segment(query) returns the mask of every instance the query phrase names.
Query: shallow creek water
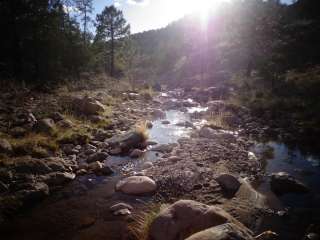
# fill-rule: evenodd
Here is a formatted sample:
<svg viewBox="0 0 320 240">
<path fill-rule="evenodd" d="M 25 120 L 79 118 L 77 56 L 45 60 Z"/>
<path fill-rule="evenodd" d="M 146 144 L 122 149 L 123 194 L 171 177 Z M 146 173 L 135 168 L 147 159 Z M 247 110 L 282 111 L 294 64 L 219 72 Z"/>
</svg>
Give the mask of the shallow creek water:
<svg viewBox="0 0 320 240">
<path fill-rule="evenodd" d="M 141 158 L 135 159 L 129 157 L 111 156 L 105 161 L 108 165 L 114 168 L 115 172 L 112 176 L 97 176 L 92 174 L 78 177 L 72 182 L 63 188 L 52 194 L 46 200 L 35 207 L 17 216 L 3 229 L 0 228 L 0 239 L 25 239 L 40 240 L 44 239 L 48 240 L 65 239 L 86 239 L 90 240 L 99 239 L 127 239 L 122 235 L 127 221 L 125 217 L 114 217 L 109 211 L 109 207 L 116 203 L 121 202 L 129 203 L 134 207 L 135 211 L 139 211 L 143 204 L 149 201 L 150 197 L 138 197 L 125 195 L 115 191 L 115 184 L 123 177 L 122 172 L 138 172 L 145 161 L 153 161 L 162 155 L 155 152 L 149 148 Z M 199 111 L 203 111 L 207 109 L 199 106 L 190 108 L 185 112 L 174 110 L 165 111 L 166 117 L 163 119 L 156 119 L 152 121 L 153 127 L 149 131 L 149 140 L 154 141 L 160 144 L 176 143 L 179 138 L 188 136 L 193 129 L 175 125 L 178 123 L 188 121 L 193 122 L 195 127 L 199 127 L 204 123 L 191 120 L 190 114 Z M 171 124 L 163 124 L 162 120 L 168 120 Z M 162 98 L 166 99 L 168 98 L 165 94 Z"/>
<path fill-rule="evenodd" d="M 320 155 L 304 151 L 298 146 L 290 147 L 285 143 L 273 141 L 263 143 L 256 143 L 252 149 L 256 154 L 264 159 L 263 163 L 266 175 L 261 182 L 256 184 L 256 189 L 267 196 L 268 202 L 270 206 L 275 212 L 275 214 L 271 214 L 263 220 L 260 231 L 271 229 L 279 234 L 279 239 L 302 240 L 306 230 L 310 224 L 320 224 Z M 305 194 L 296 194 L 292 193 L 279 196 L 274 195 L 270 188 L 269 175 L 281 171 L 287 172 L 305 184 L 310 188 L 310 192 Z M 269 152 L 268 156 L 262 157 L 263 152 Z"/>
<path fill-rule="evenodd" d="M 27 239 L 40 240 L 73 239 L 77 240 L 114 239 L 126 239 L 122 234 L 126 224 L 126 217 L 114 217 L 109 211 L 110 206 L 121 201 L 129 203 L 138 211 L 144 203 L 149 201 L 150 197 L 137 197 L 124 195 L 114 190 L 116 182 L 121 178 L 120 169 L 129 172 L 141 170 L 142 164 L 146 161 L 153 161 L 162 155 L 148 149 L 144 156 L 134 160 L 128 157 L 111 156 L 107 161 L 116 171 L 114 175 L 108 177 L 92 175 L 80 176 L 74 181 L 52 195 L 42 203 L 17 217 L 4 229 L 0 229 L 0 239 Z M 320 158 L 316 155 L 304 153 L 298 148 L 291 149 L 286 144 L 277 142 L 269 142 L 265 143 L 256 143 L 252 149 L 259 157 L 266 149 L 273 149 L 273 153 L 265 160 L 263 165 L 267 175 L 279 171 L 286 171 L 306 183 L 313 190 L 309 193 L 301 195 L 293 194 L 287 194 L 277 198 L 269 188 L 269 177 L 264 177 L 260 182 L 255 184 L 256 189 L 267 196 L 270 205 L 276 214 L 271 214 L 262 221 L 259 232 L 270 229 L 280 234 L 280 239 L 301 240 L 305 229 L 310 223 L 315 223 L 319 220 L 320 190 Z M 165 111 L 166 115 L 165 120 L 169 120 L 170 124 L 162 124 L 163 118 L 152 121 L 153 127 L 149 132 L 150 140 L 162 144 L 175 143 L 179 138 L 188 136 L 193 129 L 175 125 L 180 122 L 191 121 L 198 129 L 205 121 L 191 119 L 190 114 L 196 111 L 204 111 L 208 108 L 200 107 L 187 108 L 185 112 L 174 110 Z M 164 93 L 159 100 L 175 99 Z"/>
</svg>

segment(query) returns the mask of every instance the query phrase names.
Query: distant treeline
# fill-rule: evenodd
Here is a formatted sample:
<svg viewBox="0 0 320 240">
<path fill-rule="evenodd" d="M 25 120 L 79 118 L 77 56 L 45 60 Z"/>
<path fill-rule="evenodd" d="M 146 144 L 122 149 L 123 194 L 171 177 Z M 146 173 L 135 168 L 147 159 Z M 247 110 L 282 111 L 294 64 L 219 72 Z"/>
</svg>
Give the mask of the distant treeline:
<svg viewBox="0 0 320 240">
<path fill-rule="evenodd" d="M 238 0 L 222 2 L 219 8 L 213 9 L 206 22 L 195 16 L 188 16 L 171 24 L 165 28 L 136 34 L 130 36 L 130 29 L 121 12 L 112 6 L 105 8 L 101 14 L 92 17 L 92 0 L 1 0 L 0 5 L 0 25 L 2 34 L 0 40 L 0 77 L 28 82 L 36 82 L 42 84 L 59 80 L 78 79 L 81 72 L 103 72 L 116 77 L 126 77 L 133 81 L 160 82 L 174 86 L 187 85 L 209 85 L 228 82 L 238 76 L 253 77 L 259 80 L 259 84 L 274 89 L 281 83 L 280 78 L 290 70 L 301 70 L 320 64 L 320 23 L 319 16 L 320 2 L 316 0 L 299 0 L 290 5 L 281 4 L 279 0 Z M 249 83 L 246 83 L 247 88 L 251 87 Z"/>
</svg>

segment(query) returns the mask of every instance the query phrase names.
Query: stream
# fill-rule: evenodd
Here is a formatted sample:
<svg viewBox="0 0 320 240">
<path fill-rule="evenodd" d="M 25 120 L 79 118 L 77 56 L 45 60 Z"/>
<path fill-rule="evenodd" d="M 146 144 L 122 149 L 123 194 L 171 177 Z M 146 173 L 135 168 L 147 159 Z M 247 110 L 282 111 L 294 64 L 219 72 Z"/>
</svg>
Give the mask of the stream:
<svg viewBox="0 0 320 240">
<path fill-rule="evenodd" d="M 150 201 L 150 197 L 138 197 L 125 195 L 114 191 L 115 184 L 121 177 L 121 172 L 139 172 L 143 163 L 147 161 L 151 162 L 162 156 L 148 148 L 145 154 L 140 158 L 133 160 L 129 157 L 110 156 L 107 161 L 116 171 L 112 176 L 97 176 L 92 174 L 79 177 L 65 187 L 61 189 L 37 206 L 15 218 L 2 235 L 3 239 L 29 239 L 36 240 L 45 239 L 49 240 L 62 239 L 123 239 L 119 233 L 123 231 L 128 220 L 126 217 L 115 217 L 109 212 L 109 207 L 118 202 L 128 202 L 137 210 L 143 208 L 144 203 Z M 266 175 L 276 172 L 285 171 L 296 177 L 308 185 L 312 191 L 307 194 L 286 194 L 277 198 L 270 189 L 268 175 L 254 185 L 257 190 L 267 196 L 271 208 L 277 214 L 272 214 L 263 219 L 259 232 L 270 229 L 280 235 L 280 239 L 301 239 L 307 226 L 311 223 L 319 222 L 320 190 L 320 156 L 302 152 L 298 147 L 292 149 L 285 143 L 271 141 L 264 143 L 256 142 L 251 150 L 259 157 L 268 150 L 270 154 L 264 158 L 263 165 Z M 171 124 L 162 124 L 163 119 L 156 119 L 152 121 L 153 126 L 149 131 L 149 140 L 162 144 L 176 143 L 179 138 L 188 136 L 192 132 L 192 128 L 175 125 L 181 122 L 192 122 L 197 129 L 204 125 L 204 121 L 191 119 L 190 114 L 197 111 L 204 111 L 208 108 L 199 106 L 189 108 L 184 112 L 173 110 L 165 110 L 166 118 Z M 170 98 L 165 93 L 161 98 Z"/>
</svg>

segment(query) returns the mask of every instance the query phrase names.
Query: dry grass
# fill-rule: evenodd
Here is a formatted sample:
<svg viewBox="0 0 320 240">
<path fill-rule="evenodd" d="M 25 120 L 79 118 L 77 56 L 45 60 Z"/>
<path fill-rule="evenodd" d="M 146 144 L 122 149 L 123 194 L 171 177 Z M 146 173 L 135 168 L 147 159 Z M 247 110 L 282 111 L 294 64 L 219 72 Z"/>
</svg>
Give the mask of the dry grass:
<svg viewBox="0 0 320 240">
<path fill-rule="evenodd" d="M 212 113 L 207 117 L 208 125 L 209 126 L 213 128 L 220 129 L 230 129 L 230 127 L 226 120 L 230 115 L 230 113 L 221 111 L 217 113 Z"/>
<path fill-rule="evenodd" d="M 164 204 L 152 204 L 152 205 L 148 207 L 148 209 L 140 213 L 134 217 L 134 221 L 129 225 L 129 230 L 135 240 L 149 240 L 149 232 L 151 224 L 156 217 L 159 213 L 162 210 L 168 206 Z"/>
<path fill-rule="evenodd" d="M 149 134 L 147 125 L 146 121 L 142 121 L 138 122 L 135 126 L 135 127 L 134 131 L 142 136 L 143 140 L 145 141 L 149 138 Z"/>
</svg>

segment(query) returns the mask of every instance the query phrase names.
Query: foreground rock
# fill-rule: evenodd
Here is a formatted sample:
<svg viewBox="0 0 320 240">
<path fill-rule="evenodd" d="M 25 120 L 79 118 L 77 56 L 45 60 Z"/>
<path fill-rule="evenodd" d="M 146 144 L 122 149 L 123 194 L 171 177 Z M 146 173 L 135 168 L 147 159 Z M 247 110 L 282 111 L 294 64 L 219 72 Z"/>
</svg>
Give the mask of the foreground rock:
<svg viewBox="0 0 320 240">
<path fill-rule="evenodd" d="M 306 185 L 299 181 L 289 174 L 285 172 L 280 172 L 272 174 L 271 179 L 271 190 L 277 194 L 283 194 L 292 192 L 295 193 L 305 193 L 309 191 L 308 187 Z"/>
<path fill-rule="evenodd" d="M 155 182 L 150 178 L 145 176 L 132 176 L 127 178 L 126 178 L 117 183 L 116 188 L 116 190 L 120 191 L 127 194 L 137 195 L 150 193 L 154 192 L 157 188 L 157 186 Z"/>
<path fill-rule="evenodd" d="M 195 201 L 189 200 L 181 200 L 176 202 L 172 205 L 160 212 L 158 216 L 152 222 L 150 227 L 149 238 L 156 240 L 162 240 L 164 239 L 169 240 L 184 239 L 188 237 L 192 234 L 206 229 L 212 227 L 226 223 L 234 223 L 240 227 L 246 229 L 241 223 L 236 220 L 221 208 L 207 205 Z"/>
<path fill-rule="evenodd" d="M 234 224 L 230 223 L 226 223 L 215 227 L 213 227 L 197 233 L 186 239 L 187 240 L 254 240 L 254 239 L 250 233 L 246 230 L 244 230 L 238 226 Z"/>
</svg>

